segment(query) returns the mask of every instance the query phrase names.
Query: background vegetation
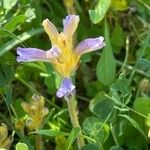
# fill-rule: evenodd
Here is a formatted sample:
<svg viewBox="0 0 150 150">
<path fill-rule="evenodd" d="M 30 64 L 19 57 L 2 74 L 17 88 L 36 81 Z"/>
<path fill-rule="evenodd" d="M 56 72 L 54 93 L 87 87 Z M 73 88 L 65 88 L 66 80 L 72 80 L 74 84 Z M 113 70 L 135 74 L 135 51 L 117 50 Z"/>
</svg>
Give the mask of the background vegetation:
<svg viewBox="0 0 150 150">
<path fill-rule="evenodd" d="M 48 17 L 57 27 L 60 32 L 62 29 L 62 19 L 69 13 L 77 13 L 80 17 L 80 22 L 77 31 L 77 42 L 89 37 L 96 37 L 102 35 L 105 37 L 106 47 L 102 50 L 86 54 L 82 56 L 75 80 L 79 112 L 79 118 L 86 141 L 86 145 L 81 150 L 149 150 L 150 124 L 150 0 L 60 0 L 2 0 L 0 3 L 0 123 L 2 123 L 0 129 L 0 148 L 15 149 L 21 150 L 26 149 L 40 149 L 39 145 L 43 145 L 44 149 L 67 150 L 77 150 L 77 145 L 75 141 L 78 134 L 78 130 L 72 127 L 70 123 L 66 102 L 57 98 L 55 93 L 60 83 L 60 77 L 53 69 L 51 64 L 38 62 L 20 64 L 16 62 L 16 47 L 34 47 L 47 50 L 52 46 L 41 25 L 42 21 Z M 42 95 L 42 97 L 37 96 L 32 94 Z M 36 119 L 41 115 L 41 119 Z"/>
</svg>

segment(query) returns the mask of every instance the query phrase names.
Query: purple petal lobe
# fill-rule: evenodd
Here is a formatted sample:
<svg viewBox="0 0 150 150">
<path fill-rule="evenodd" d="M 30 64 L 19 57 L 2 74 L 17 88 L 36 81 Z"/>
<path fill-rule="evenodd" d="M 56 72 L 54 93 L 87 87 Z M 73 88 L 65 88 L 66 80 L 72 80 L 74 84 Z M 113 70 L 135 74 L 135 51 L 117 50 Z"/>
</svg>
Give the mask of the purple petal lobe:
<svg viewBox="0 0 150 150">
<path fill-rule="evenodd" d="M 97 38 L 89 38 L 82 41 L 76 46 L 74 51 L 75 51 L 76 54 L 80 55 L 93 51 L 103 48 L 106 44 L 105 45 L 104 38 L 101 36 Z"/>
<path fill-rule="evenodd" d="M 79 16 L 77 15 L 70 15 L 66 16 L 67 17 L 63 20 L 64 30 L 63 31 L 66 36 L 70 36 L 71 37 L 74 33 L 78 25 L 79 21 Z"/>
<path fill-rule="evenodd" d="M 40 61 L 47 62 L 48 60 L 46 57 L 46 51 L 40 49 L 32 48 L 22 48 L 18 47 L 17 50 L 17 54 L 18 54 L 17 58 L 17 62 L 27 62 Z"/>
<path fill-rule="evenodd" d="M 69 96 L 69 95 L 74 93 L 75 89 L 75 87 L 72 83 L 71 79 L 67 78 L 64 78 L 59 89 L 58 90 L 56 94 L 58 98 L 66 97 Z"/>
<path fill-rule="evenodd" d="M 55 46 L 54 45 L 51 49 L 46 52 L 46 58 L 51 60 L 52 59 L 59 57 L 61 53 L 61 50 Z"/>
</svg>

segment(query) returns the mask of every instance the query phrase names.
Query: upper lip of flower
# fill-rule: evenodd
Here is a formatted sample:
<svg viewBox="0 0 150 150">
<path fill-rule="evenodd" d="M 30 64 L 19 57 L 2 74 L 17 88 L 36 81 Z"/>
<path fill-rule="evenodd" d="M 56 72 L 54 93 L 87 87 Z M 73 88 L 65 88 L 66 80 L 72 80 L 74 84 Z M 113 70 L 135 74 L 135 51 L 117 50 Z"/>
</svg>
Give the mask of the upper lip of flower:
<svg viewBox="0 0 150 150">
<path fill-rule="evenodd" d="M 73 50 L 73 52 L 77 55 L 81 55 L 86 53 L 89 52 L 103 48 L 105 45 L 104 38 L 101 36 L 97 38 L 89 38 L 82 41 L 73 49 L 73 48 L 72 49 L 70 48 L 73 44 L 72 38 L 73 40 L 73 35 L 78 25 L 79 21 L 79 16 L 77 15 L 68 15 L 63 21 L 64 29 L 62 30 L 64 31 L 59 34 L 55 26 L 47 19 L 44 20 L 42 24 L 45 30 L 49 36 L 50 39 L 52 43 L 52 47 L 53 45 L 57 45 L 63 52 L 64 50 L 65 49 L 61 49 L 60 42 L 62 42 L 62 41 L 66 43 L 66 45 L 72 45 L 66 50 Z"/>
</svg>

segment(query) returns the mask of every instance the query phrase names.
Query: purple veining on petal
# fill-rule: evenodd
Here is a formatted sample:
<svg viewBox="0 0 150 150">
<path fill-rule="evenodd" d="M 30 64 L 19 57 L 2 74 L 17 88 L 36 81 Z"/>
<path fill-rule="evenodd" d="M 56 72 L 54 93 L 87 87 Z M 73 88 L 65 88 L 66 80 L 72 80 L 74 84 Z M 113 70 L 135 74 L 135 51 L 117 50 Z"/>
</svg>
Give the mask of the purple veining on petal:
<svg viewBox="0 0 150 150">
<path fill-rule="evenodd" d="M 69 96 L 69 95 L 74 93 L 75 87 L 72 83 L 71 79 L 67 78 L 64 78 L 59 89 L 58 90 L 56 94 L 58 98 L 66 97 Z"/>
<path fill-rule="evenodd" d="M 18 47 L 17 50 L 17 54 L 18 54 L 17 58 L 17 62 L 27 62 L 40 61 L 47 62 L 48 60 L 46 57 L 46 51 L 40 49 L 32 48 L 22 48 Z"/>
<path fill-rule="evenodd" d="M 82 41 L 76 46 L 74 52 L 75 50 L 75 53 L 80 55 L 93 51 L 103 48 L 106 44 L 105 45 L 104 38 L 101 36 L 97 38 L 89 38 Z"/>
<path fill-rule="evenodd" d="M 51 49 L 46 52 L 46 58 L 49 59 L 53 59 L 59 57 L 61 53 L 61 50 L 55 46 L 54 45 Z"/>
<path fill-rule="evenodd" d="M 79 21 L 79 16 L 77 15 L 70 15 L 66 16 L 66 17 L 63 21 L 63 27 L 64 25 L 63 33 L 68 36 L 68 35 L 72 36 L 74 33 L 78 25 Z"/>
</svg>

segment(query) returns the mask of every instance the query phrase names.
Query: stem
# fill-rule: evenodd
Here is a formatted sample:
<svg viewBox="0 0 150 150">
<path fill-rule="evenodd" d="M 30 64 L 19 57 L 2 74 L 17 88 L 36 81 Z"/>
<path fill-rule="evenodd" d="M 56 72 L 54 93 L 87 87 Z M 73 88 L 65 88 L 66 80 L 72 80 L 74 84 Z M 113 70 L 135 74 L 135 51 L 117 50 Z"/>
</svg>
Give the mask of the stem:
<svg viewBox="0 0 150 150">
<path fill-rule="evenodd" d="M 43 150 L 43 144 L 41 136 L 37 134 L 36 136 L 35 134 L 36 146 L 36 150 Z"/>
<path fill-rule="evenodd" d="M 118 74 L 120 74 L 120 72 L 124 72 L 124 69 L 127 64 L 129 52 L 129 37 L 127 35 L 126 42 L 126 52 L 124 61 L 120 70 L 119 70 Z"/>
<path fill-rule="evenodd" d="M 114 131 L 112 124 L 111 122 L 110 124 L 110 130 L 112 134 L 114 141 L 116 145 L 119 145 L 119 143 Z"/>
<path fill-rule="evenodd" d="M 145 40 L 144 45 L 142 47 L 142 51 L 137 61 L 131 74 L 129 78 L 130 83 L 131 82 L 136 71 L 138 64 L 137 66 L 138 61 L 142 58 L 144 54 L 150 38 L 150 35 L 148 35 Z"/>
<path fill-rule="evenodd" d="M 68 109 L 71 121 L 73 127 L 79 127 L 81 132 L 80 133 L 77 139 L 78 144 L 78 148 L 81 149 L 81 147 L 83 147 L 85 143 L 84 144 L 84 140 L 81 129 L 78 118 L 78 117 L 77 102 L 78 101 L 76 101 L 74 96 L 71 96 L 67 98 L 66 99 L 68 107 Z"/>
<path fill-rule="evenodd" d="M 126 68 L 132 71 L 135 69 L 135 72 L 139 74 L 148 78 L 150 78 L 150 75 L 142 70 L 135 68 L 130 65 L 125 65 L 125 69 Z M 123 63 L 117 60 L 116 59 L 117 64 L 121 66 L 123 65 Z"/>
<path fill-rule="evenodd" d="M 65 6 L 68 14 L 75 14 L 74 1 L 72 0 L 63 0 Z"/>
</svg>

